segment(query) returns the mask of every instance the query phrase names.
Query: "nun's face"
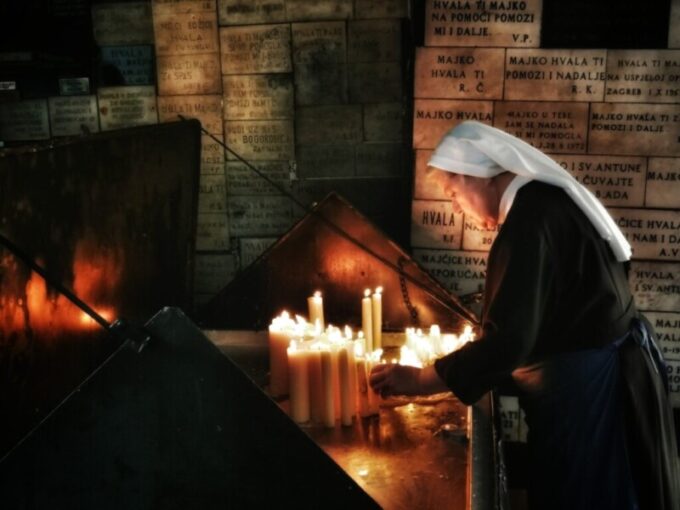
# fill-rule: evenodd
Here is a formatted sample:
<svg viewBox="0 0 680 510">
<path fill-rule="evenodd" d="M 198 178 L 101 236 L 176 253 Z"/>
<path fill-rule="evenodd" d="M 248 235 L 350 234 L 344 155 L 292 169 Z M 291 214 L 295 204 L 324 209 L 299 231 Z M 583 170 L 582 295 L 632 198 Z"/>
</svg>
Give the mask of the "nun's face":
<svg viewBox="0 0 680 510">
<path fill-rule="evenodd" d="M 466 219 L 471 221 L 481 228 L 492 229 L 496 227 L 498 223 L 500 197 L 491 178 L 485 178 L 473 177 L 444 171 L 428 166 L 428 175 L 430 179 L 434 180 L 447 197 L 451 200 L 455 213 L 465 213 Z"/>
</svg>

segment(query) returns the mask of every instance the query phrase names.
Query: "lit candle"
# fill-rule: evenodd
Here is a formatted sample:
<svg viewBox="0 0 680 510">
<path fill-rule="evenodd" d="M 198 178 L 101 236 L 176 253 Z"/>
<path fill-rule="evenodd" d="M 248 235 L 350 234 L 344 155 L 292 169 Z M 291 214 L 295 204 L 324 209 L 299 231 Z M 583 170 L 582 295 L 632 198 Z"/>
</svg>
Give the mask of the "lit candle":
<svg viewBox="0 0 680 510">
<path fill-rule="evenodd" d="M 318 324 L 322 332 L 325 328 L 323 306 L 323 302 L 320 291 L 316 291 L 313 296 L 309 297 L 308 300 L 309 320 L 312 324 L 316 326 Z"/>
<path fill-rule="evenodd" d="M 340 412 L 341 422 L 343 426 L 348 426 L 352 425 L 353 418 L 355 407 L 355 394 L 351 392 L 352 386 L 350 382 L 350 363 L 349 350 L 345 345 L 338 349 L 339 380 L 340 384 Z"/>
<path fill-rule="evenodd" d="M 372 296 L 372 317 L 373 335 L 371 349 L 372 350 L 378 349 L 382 347 L 381 337 L 382 331 L 382 298 L 381 294 L 383 289 L 382 287 L 378 287 Z"/>
<path fill-rule="evenodd" d="M 298 423 L 303 423 L 309 421 L 310 417 L 310 400 L 309 385 L 308 362 L 308 353 L 303 350 L 297 350 L 297 341 L 292 341 L 287 350 L 288 358 L 290 390 L 290 415 L 293 420 Z"/>
<path fill-rule="evenodd" d="M 310 346 L 308 361 L 310 396 L 310 416 L 313 423 L 324 423 L 324 397 L 323 393 L 322 354 L 321 350 L 323 347 L 320 343 L 316 342 Z"/>
<path fill-rule="evenodd" d="M 335 426 L 335 393 L 333 381 L 332 357 L 330 349 L 325 346 L 320 352 L 321 358 L 321 379 L 322 377 L 321 392 L 323 401 L 322 414 L 322 423 L 327 427 L 331 428 Z"/>
<path fill-rule="evenodd" d="M 288 364 L 286 351 L 289 346 L 290 338 L 286 330 L 290 324 L 290 318 L 286 312 L 283 312 L 280 317 L 275 318 L 269 328 L 269 349 L 270 371 L 270 394 L 274 397 L 280 397 L 288 394 Z"/>
<path fill-rule="evenodd" d="M 373 345 L 372 306 L 370 295 L 371 293 L 370 289 L 366 289 L 364 292 L 364 297 L 362 300 L 362 329 L 366 344 L 367 353 L 373 351 Z"/>
<path fill-rule="evenodd" d="M 357 404 L 357 411 L 360 417 L 366 417 L 370 415 L 368 396 L 370 391 L 371 391 L 368 385 L 368 378 L 367 361 L 364 355 L 363 347 L 358 341 L 355 350 L 355 362 L 357 381 L 357 390 L 356 394 Z"/>
<path fill-rule="evenodd" d="M 367 395 L 368 399 L 368 409 L 369 415 L 374 415 L 379 414 L 379 397 L 369 386 Z M 366 367 L 367 375 L 370 375 L 371 369 L 380 362 L 380 358 L 382 354 L 382 349 L 377 349 L 371 353 L 367 353 L 366 362 Z"/>
</svg>

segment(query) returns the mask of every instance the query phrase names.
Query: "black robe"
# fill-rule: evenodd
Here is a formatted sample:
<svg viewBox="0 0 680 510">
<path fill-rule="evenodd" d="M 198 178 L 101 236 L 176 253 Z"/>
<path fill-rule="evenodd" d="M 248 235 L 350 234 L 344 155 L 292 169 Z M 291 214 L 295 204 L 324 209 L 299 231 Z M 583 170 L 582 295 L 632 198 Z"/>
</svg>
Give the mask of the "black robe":
<svg viewBox="0 0 680 510">
<path fill-rule="evenodd" d="M 485 300 L 480 339 L 435 362 L 435 369 L 455 395 L 465 403 L 472 404 L 488 391 L 511 381 L 513 371 L 566 353 L 604 347 L 625 335 L 637 313 L 630 291 L 625 267 L 615 259 L 609 246 L 596 231 L 588 219 L 562 189 L 535 181 L 521 187 L 490 251 L 485 288 Z M 640 349 L 634 349 L 635 355 L 627 345 L 622 365 L 646 381 L 630 382 L 624 396 L 627 402 L 625 414 L 630 417 L 647 405 L 646 413 L 653 412 L 652 423 L 663 422 L 661 438 L 646 429 L 644 446 L 637 445 L 630 452 L 635 461 L 646 458 L 648 462 L 643 469 L 633 467 L 637 485 L 648 485 L 649 481 L 640 481 L 639 472 L 650 472 L 649 479 L 662 480 L 662 491 L 671 495 L 659 495 L 657 489 L 637 488 L 642 509 L 680 508 L 678 501 L 677 461 L 669 406 L 658 377 L 638 375 L 650 370 Z M 634 396 L 642 393 L 660 403 L 650 407 Z M 642 425 L 630 420 L 628 437 L 635 437 Z M 669 503 L 657 506 L 658 498 Z"/>
</svg>

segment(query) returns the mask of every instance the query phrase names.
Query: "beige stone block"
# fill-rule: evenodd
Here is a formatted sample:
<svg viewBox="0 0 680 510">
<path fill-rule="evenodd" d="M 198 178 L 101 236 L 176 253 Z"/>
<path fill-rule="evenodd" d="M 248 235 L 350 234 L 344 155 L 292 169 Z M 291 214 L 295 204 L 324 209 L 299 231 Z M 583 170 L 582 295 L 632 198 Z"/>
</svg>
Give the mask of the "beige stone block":
<svg viewBox="0 0 680 510">
<path fill-rule="evenodd" d="M 423 99 L 415 99 L 414 104 L 413 141 L 414 147 L 420 149 L 434 149 L 445 134 L 461 122 L 468 120 L 473 120 L 492 125 L 493 117 L 493 103 L 489 101 L 478 101 Z"/>
<path fill-rule="evenodd" d="M 202 174 L 200 178 L 198 198 L 198 213 L 222 213 L 226 214 L 227 206 L 226 180 L 224 174 Z"/>
<path fill-rule="evenodd" d="M 610 213 L 633 248 L 633 259 L 680 261 L 680 211 L 670 210 L 630 209 L 610 209 Z"/>
<path fill-rule="evenodd" d="M 652 325 L 657 335 L 657 344 L 666 360 L 680 360 L 680 313 L 660 312 L 645 312 L 645 315 Z"/>
<path fill-rule="evenodd" d="M 43 99 L 21 101 L 0 103 L 0 140 L 6 141 L 37 140 L 46 139 L 50 138 L 50 132 L 48 106 L 47 100 Z"/>
<path fill-rule="evenodd" d="M 647 165 L 646 158 L 636 157 L 637 158 L 613 156 L 574 155 L 551 155 L 563 167 L 570 172 L 579 182 L 585 186 L 606 206 L 642 207 L 644 203 L 645 178 Z"/>
<path fill-rule="evenodd" d="M 357 143 L 363 140 L 362 123 L 362 112 L 361 105 L 339 105 L 337 106 L 327 106 L 299 107 L 296 112 L 296 137 L 297 143 L 302 145 L 320 143 L 332 144 L 349 143 Z"/>
<path fill-rule="evenodd" d="M 578 50 L 508 49 L 505 61 L 505 100 L 587 101 L 602 101 L 604 97 L 606 50 Z"/>
<path fill-rule="evenodd" d="M 410 18 L 409 4 L 409 0 L 355 0 L 354 11 L 354 18 L 359 19 L 390 18 Z"/>
<path fill-rule="evenodd" d="M 294 66 L 295 100 L 297 105 L 301 106 L 322 105 L 334 105 L 348 103 L 347 65 L 334 63 L 299 63 Z"/>
<path fill-rule="evenodd" d="M 226 164 L 227 186 L 227 192 L 229 196 L 234 195 L 280 195 L 282 192 L 269 182 L 272 181 L 281 188 L 287 191 L 291 191 L 289 164 L 287 161 L 259 161 L 252 163 L 257 172 L 242 162 L 235 161 L 231 161 Z"/>
<path fill-rule="evenodd" d="M 629 281 L 638 309 L 645 311 L 661 311 L 674 312 L 680 310 L 680 263 L 652 262 L 632 261 Z"/>
<path fill-rule="evenodd" d="M 161 96 L 172 95 L 217 94 L 222 93 L 219 53 L 214 53 L 197 55 L 157 56 L 158 91 Z"/>
<path fill-rule="evenodd" d="M 356 20 L 348 22 L 348 62 L 401 62 L 401 47 L 402 43 L 401 32 L 401 21 L 397 19 L 383 19 L 379 20 Z"/>
<path fill-rule="evenodd" d="M 387 103 L 365 104 L 363 108 L 364 120 L 363 120 L 365 140 L 374 142 L 381 141 L 403 141 L 405 136 L 404 127 L 404 119 L 405 109 L 401 102 L 395 102 L 393 103 Z"/>
<path fill-rule="evenodd" d="M 224 174 L 225 154 L 225 150 L 220 143 L 220 142 L 224 143 L 223 134 L 210 136 L 204 134 L 201 138 L 201 174 Z"/>
<path fill-rule="evenodd" d="M 293 56 L 293 62 L 296 64 L 300 63 L 321 65 L 331 63 L 345 63 L 347 51 L 346 23 L 342 21 L 295 23 L 291 24 Z"/>
<path fill-rule="evenodd" d="M 501 99 L 503 92 L 503 77 L 504 57 L 505 49 L 451 48 L 416 48 L 414 96 L 418 98 L 467 99 Z"/>
<path fill-rule="evenodd" d="M 588 125 L 588 104 L 572 102 L 496 102 L 494 108 L 494 126 L 522 139 L 544 152 L 573 154 L 586 153 Z"/>
<path fill-rule="evenodd" d="M 230 120 L 292 119 L 294 110 L 293 102 L 294 98 L 292 76 L 288 74 L 265 74 L 261 75 L 229 75 L 223 76 L 224 109 L 224 118 Z"/>
<path fill-rule="evenodd" d="M 241 157 L 250 162 L 255 161 L 289 161 L 294 160 L 294 129 L 292 120 L 271 120 L 249 121 L 227 120 L 225 124 L 225 143 L 236 153 Z M 227 160 L 237 159 L 232 155 L 227 153 Z"/>
<path fill-rule="evenodd" d="M 539 47 L 542 15 L 542 0 L 529 0 L 520 2 L 490 1 L 449 1 L 425 0 L 425 46 L 512 47 Z"/>
<path fill-rule="evenodd" d="M 322 20 L 345 19 L 352 18 L 353 8 L 352 0 L 286 0 L 287 20 L 292 21 Z"/>
<path fill-rule="evenodd" d="M 297 167 L 298 175 L 303 179 L 350 177 L 356 175 L 355 153 L 355 149 L 354 145 L 348 144 L 313 144 L 311 145 L 298 145 L 296 149 L 297 159 Z"/>
<path fill-rule="evenodd" d="M 400 63 L 386 62 L 388 63 L 355 63 L 349 65 L 349 98 L 352 103 L 370 103 L 402 100 L 403 86 L 404 79 Z"/>
<path fill-rule="evenodd" d="M 265 237 L 263 238 L 242 238 L 239 240 L 240 256 L 240 264 L 243 269 L 250 265 L 276 241 L 277 239 L 273 237 Z"/>
<path fill-rule="evenodd" d="M 669 394 L 670 405 L 675 409 L 680 408 L 680 361 L 674 360 L 670 360 L 667 362 L 668 368 Z"/>
<path fill-rule="evenodd" d="M 668 44 L 668 48 L 680 48 L 680 0 L 671 0 L 669 23 Z"/>
<path fill-rule="evenodd" d="M 152 0 L 151 4 L 153 13 L 154 16 L 161 15 L 176 15 L 200 13 L 209 13 L 216 12 L 217 7 L 216 0 Z"/>
<path fill-rule="evenodd" d="M 218 25 L 216 11 L 210 12 L 198 12 L 186 14 L 160 14 L 154 13 L 153 20 L 155 40 L 155 49 L 156 55 L 186 55 L 212 53 L 219 53 L 218 36 Z"/>
<path fill-rule="evenodd" d="M 216 254 L 198 253 L 195 256 L 194 289 L 196 293 L 216 294 L 232 280 L 238 269 L 236 258 L 233 254 L 225 253 Z"/>
<path fill-rule="evenodd" d="M 219 95 L 191 95 L 187 96 L 164 96 L 158 97 L 158 113 L 160 122 L 173 122 L 181 120 L 178 115 L 188 118 L 198 119 L 205 130 L 212 134 L 217 134 L 221 135 L 223 132 L 222 109 L 222 97 Z"/>
<path fill-rule="evenodd" d="M 418 264 L 452 293 L 459 296 L 475 293 L 482 292 L 484 288 L 487 266 L 488 252 L 455 251 L 449 250 L 413 249 L 413 257 Z"/>
<path fill-rule="evenodd" d="M 128 86 L 124 87 L 100 87 L 97 91 L 101 131 L 105 131 L 141 125 L 154 124 L 158 122 L 157 100 L 154 86 Z"/>
<path fill-rule="evenodd" d="M 285 0 L 218 0 L 218 12 L 220 25 L 243 25 L 266 24 L 285 22 L 287 19 L 285 5 Z"/>
<path fill-rule="evenodd" d="M 462 247 L 464 250 L 477 251 L 489 251 L 499 231 L 499 227 L 492 229 L 487 229 L 479 227 L 475 222 L 465 217 L 464 219 L 463 236 Z"/>
<path fill-rule="evenodd" d="M 415 165 L 414 188 L 413 194 L 415 199 L 432 200 L 449 200 L 444 191 L 434 180 L 428 177 L 427 172 L 427 164 L 433 151 L 431 150 L 415 150 Z"/>
<path fill-rule="evenodd" d="M 71 136 L 80 135 L 86 133 L 95 133 L 99 131 L 99 122 L 96 96 L 92 95 L 86 96 L 54 97 L 48 98 L 49 110 L 49 119 L 52 136 L 56 137 L 61 136 Z"/>
<path fill-rule="evenodd" d="M 288 73 L 292 71 L 290 25 L 286 24 L 228 27 L 220 28 L 219 33 L 220 37 L 222 74 Z"/>
<path fill-rule="evenodd" d="M 643 103 L 680 103 L 680 50 L 608 50 L 607 63 L 607 77 L 605 101 L 610 102 Z"/>
<path fill-rule="evenodd" d="M 292 203 L 288 197 L 278 196 L 244 196 L 240 197 L 232 196 L 229 200 L 229 215 L 232 235 L 237 237 L 262 236 L 277 236 L 289 229 L 293 222 L 292 209 Z"/>
<path fill-rule="evenodd" d="M 647 174 L 645 197 L 645 206 L 652 207 L 680 209 L 680 159 L 674 158 L 650 158 Z"/>
<path fill-rule="evenodd" d="M 591 108 L 588 151 L 592 153 L 607 154 L 619 154 L 661 156 L 680 156 L 680 105 L 594 103 Z"/>
<path fill-rule="evenodd" d="M 404 175 L 405 147 L 399 143 L 361 143 L 356 146 L 356 175 L 361 177 L 365 176 L 372 177 L 398 177 Z"/>
<path fill-rule="evenodd" d="M 98 46 L 109 46 L 143 44 L 153 44 L 154 35 L 153 30 L 151 6 L 149 2 L 119 2 L 117 3 L 109 3 L 93 4 L 91 8 L 93 36 Z"/>
<path fill-rule="evenodd" d="M 411 243 L 413 247 L 418 248 L 461 249 L 463 229 L 463 214 L 454 214 L 452 204 L 444 201 L 412 200 Z"/>
<path fill-rule="evenodd" d="M 221 213 L 199 213 L 197 219 L 196 250 L 203 251 L 214 251 L 227 250 L 230 248 L 229 227 L 228 215 L 222 211 Z"/>
</svg>

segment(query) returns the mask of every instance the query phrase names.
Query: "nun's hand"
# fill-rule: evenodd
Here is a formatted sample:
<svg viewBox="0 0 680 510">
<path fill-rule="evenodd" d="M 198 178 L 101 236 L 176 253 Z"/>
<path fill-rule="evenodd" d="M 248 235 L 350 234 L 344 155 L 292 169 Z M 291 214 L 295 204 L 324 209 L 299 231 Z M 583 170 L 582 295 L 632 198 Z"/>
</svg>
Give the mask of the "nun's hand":
<svg viewBox="0 0 680 510">
<path fill-rule="evenodd" d="M 405 395 L 412 396 L 421 394 L 420 374 L 421 370 L 420 368 L 395 364 L 378 364 L 371 371 L 369 379 L 369 383 L 373 390 L 384 398 L 393 395 Z"/>
</svg>

